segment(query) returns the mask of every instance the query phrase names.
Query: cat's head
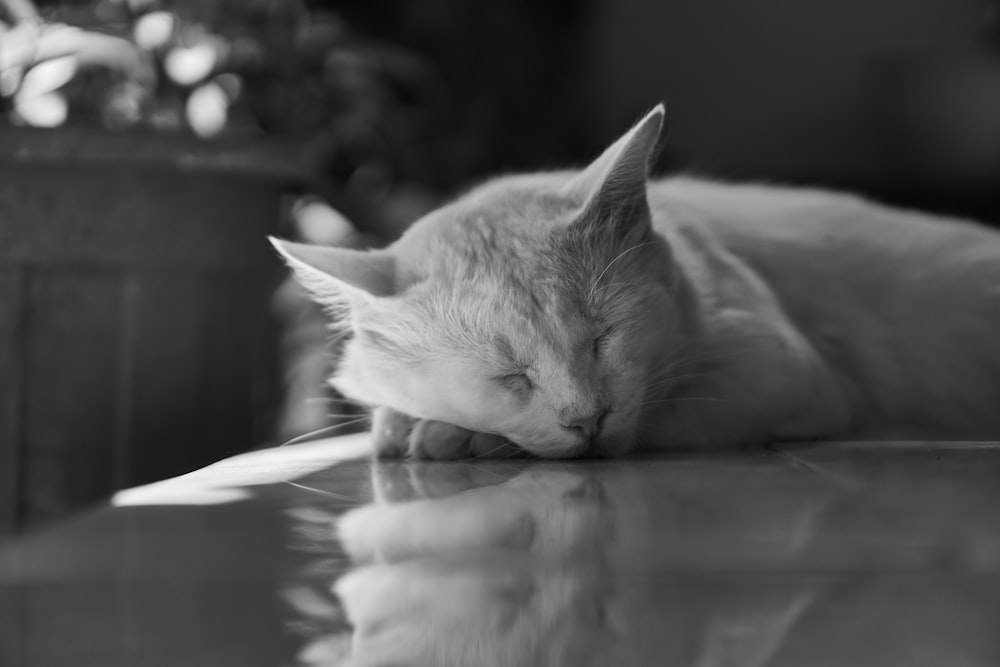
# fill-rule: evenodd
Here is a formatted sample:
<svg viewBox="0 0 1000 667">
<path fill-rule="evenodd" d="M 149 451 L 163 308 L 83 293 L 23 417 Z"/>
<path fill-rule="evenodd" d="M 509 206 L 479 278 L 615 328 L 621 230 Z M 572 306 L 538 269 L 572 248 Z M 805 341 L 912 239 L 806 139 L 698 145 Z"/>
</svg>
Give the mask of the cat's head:
<svg viewBox="0 0 1000 667">
<path fill-rule="evenodd" d="M 681 336 L 680 282 L 665 239 L 653 233 L 647 197 L 647 168 L 662 126 L 663 110 L 660 105 L 582 171 L 515 176 L 494 180 L 421 219 L 388 249 L 364 252 L 275 241 L 299 280 L 330 313 L 352 333 L 332 383 L 344 395 L 369 404 L 387 406 L 416 417 L 450 422 L 472 430 L 501 433 L 533 453 L 549 457 L 621 452 L 635 444 L 649 383 Z"/>
</svg>

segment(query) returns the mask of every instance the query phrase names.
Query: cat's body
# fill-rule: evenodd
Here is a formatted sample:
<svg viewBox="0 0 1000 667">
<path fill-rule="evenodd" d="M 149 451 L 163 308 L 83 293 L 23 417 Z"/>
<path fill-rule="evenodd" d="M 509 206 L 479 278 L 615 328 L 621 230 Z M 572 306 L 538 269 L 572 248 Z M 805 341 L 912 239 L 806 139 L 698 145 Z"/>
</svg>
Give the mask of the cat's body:
<svg viewBox="0 0 1000 667">
<path fill-rule="evenodd" d="M 496 179 L 422 219 L 388 250 L 367 253 L 278 244 L 301 281 L 354 332 L 333 384 L 347 396 L 423 420 L 406 438 L 412 450 L 422 440 L 478 441 L 470 432 L 498 434 L 543 457 L 618 453 L 635 448 L 747 444 L 770 440 L 842 437 L 981 438 L 1000 436 L 1000 234 L 968 223 L 885 208 L 848 195 L 775 187 L 726 185 L 684 178 L 647 182 L 645 169 L 659 132 L 663 109 L 656 109 L 583 171 L 546 173 Z"/>
<path fill-rule="evenodd" d="M 795 329 L 788 334 L 801 341 L 822 365 L 823 384 L 831 393 L 825 401 L 814 400 L 823 394 L 790 392 L 782 398 L 789 406 L 799 403 L 804 414 L 821 410 L 814 437 L 1000 438 L 1000 233 L 968 222 L 889 208 L 847 195 L 822 191 L 749 185 L 726 185 L 677 178 L 654 184 L 649 188 L 655 228 L 669 237 L 684 227 L 710 231 L 713 238 L 695 241 L 695 261 L 707 254 L 706 243 L 715 246 L 765 284 L 766 309 L 778 309 L 787 322 L 776 316 L 768 323 Z M 745 387 L 750 392 L 767 378 L 766 366 Z M 747 307 L 749 301 L 737 298 L 734 308 Z"/>
</svg>

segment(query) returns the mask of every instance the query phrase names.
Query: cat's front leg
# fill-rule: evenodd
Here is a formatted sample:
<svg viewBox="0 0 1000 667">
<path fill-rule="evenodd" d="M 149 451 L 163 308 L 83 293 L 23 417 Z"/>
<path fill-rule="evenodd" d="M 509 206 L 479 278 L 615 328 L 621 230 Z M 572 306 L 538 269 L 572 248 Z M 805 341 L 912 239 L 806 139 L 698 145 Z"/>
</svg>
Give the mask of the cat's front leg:
<svg viewBox="0 0 1000 667">
<path fill-rule="evenodd" d="M 495 458 L 511 456 L 521 450 L 501 436 L 476 432 L 445 422 L 415 418 L 385 407 L 378 407 L 372 413 L 372 435 L 376 458 L 409 458 L 421 460 L 450 460 L 475 457 L 490 457 Z"/>
</svg>

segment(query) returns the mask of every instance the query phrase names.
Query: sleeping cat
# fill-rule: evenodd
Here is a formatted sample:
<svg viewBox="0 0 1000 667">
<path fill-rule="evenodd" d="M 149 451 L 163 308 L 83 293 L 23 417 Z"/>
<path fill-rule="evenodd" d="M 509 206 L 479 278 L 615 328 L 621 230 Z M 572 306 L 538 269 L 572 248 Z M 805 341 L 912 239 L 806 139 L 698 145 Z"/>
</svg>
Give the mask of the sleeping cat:
<svg viewBox="0 0 1000 667">
<path fill-rule="evenodd" d="M 685 178 L 647 179 L 664 114 L 661 104 L 584 169 L 496 178 L 416 222 L 399 240 L 384 250 L 356 251 L 273 241 L 299 280 L 350 336 L 332 383 L 341 393 L 376 409 L 373 429 L 380 452 L 436 458 L 509 453 L 509 442 L 542 457 L 598 456 L 669 447 L 734 446 L 772 441 L 835 438 L 1000 439 L 1000 234 L 972 223 L 884 207 L 853 196 L 809 189 L 724 184 Z"/>
</svg>

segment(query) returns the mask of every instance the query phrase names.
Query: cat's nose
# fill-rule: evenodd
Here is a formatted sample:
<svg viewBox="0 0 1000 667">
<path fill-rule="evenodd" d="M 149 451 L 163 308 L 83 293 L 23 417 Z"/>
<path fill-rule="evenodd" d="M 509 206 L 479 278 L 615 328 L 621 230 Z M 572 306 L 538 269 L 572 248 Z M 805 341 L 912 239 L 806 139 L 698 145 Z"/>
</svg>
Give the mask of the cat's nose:
<svg viewBox="0 0 1000 667">
<path fill-rule="evenodd" d="M 599 435 L 602 429 L 605 418 L 608 412 L 608 408 L 601 408 L 591 414 L 574 418 L 566 422 L 561 424 L 565 428 L 577 431 L 583 435 L 585 440 L 591 441 Z"/>
</svg>

